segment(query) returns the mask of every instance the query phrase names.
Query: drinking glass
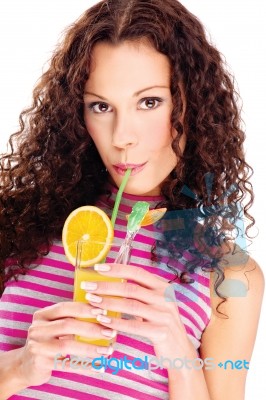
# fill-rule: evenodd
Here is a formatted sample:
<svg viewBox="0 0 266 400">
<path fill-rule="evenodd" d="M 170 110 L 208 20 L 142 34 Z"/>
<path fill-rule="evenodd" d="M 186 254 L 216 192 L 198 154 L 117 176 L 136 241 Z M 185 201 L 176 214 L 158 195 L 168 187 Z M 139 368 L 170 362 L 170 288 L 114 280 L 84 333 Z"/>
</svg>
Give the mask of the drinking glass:
<svg viewBox="0 0 266 400">
<path fill-rule="evenodd" d="M 75 266 L 74 283 L 74 290 L 73 301 L 89 303 L 85 296 L 87 292 L 79 286 L 82 281 L 87 281 L 98 282 L 102 281 L 115 282 L 124 282 L 125 279 L 103 275 L 94 270 L 93 266 L 85 267 L 80 267 L 80 262 L 85 246 L 92 246 L 98 244 L 94 242 L 81 240 L 77 242 L 77 253 Z M 121 243 L 123 244 L 114 243 L 110 245 L 110 249 L 108 253 L 108 258 L 111 262 L 127 264 L 130 258 L 131 241 L 125 240 Z M 115 342 L 115 338 L 106 339 L 100 338 L 93 338 L 76 335 L 75 339 L 79 341 L 101 346 L 109 346 Z M 107 316 L 117 318 L 121 318 L 121 313 L 107 309 Z M 96 318 L 80 318 L 80 320 L 95 323 L 99 323 Z M 110 297 L 109 295 L 104 297 Z"/>
</svg>

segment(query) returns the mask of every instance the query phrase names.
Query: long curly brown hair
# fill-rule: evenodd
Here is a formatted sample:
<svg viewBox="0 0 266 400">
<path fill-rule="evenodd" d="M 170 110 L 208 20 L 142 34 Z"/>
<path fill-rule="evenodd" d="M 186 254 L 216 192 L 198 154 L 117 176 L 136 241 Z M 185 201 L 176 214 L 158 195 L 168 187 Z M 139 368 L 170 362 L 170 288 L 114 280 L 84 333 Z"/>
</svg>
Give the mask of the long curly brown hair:
<svg viewBox="0 0 266 400">
<path fill-rule="evenodd" d="M 0 240 L 0 259 L 1 293 L 8 279 L 26 273 L 31 262 L 40 256 L 47 254 L 53 240 L 60 237 L 64 221 L 73 209 L 86 204 L 94 204 L 103 190 L 107 174 L 100 157 L 86 129 L 83 118 L 83 95 L 85 83 L 89 77 L 92 51 L 94 44 L 104 41 L 116 45 L 124 41 L 137 41 L 145 39 L 159 52 L 167 56 L 171 64 L 171 91 L 174 106 L 171 121 L 178 134 L 171 144 L 179 159 L 178 165 L 161 187 L 168 210 L 194 209 L 204 205 L 215 204 L 228 189 L 228 203 L 232 205 L 241 204 L 247 194 L 249 198 L 243 213 L 253 226 L 254 220 L 247 211 L 253 202 L 253 191 L 249 180 L 253 169 L 244 160 L 243 143 L 245 136 L 242 130 L 238 98 L 232 76 L 228 73 L 222 57 L 215 47 L 208 42 L 202 23 L 176 0 L 104 0 L 87 10 L 66 32 L 64 39 L 58 46 L 50 62 L 50 67 L 42 76 L 34 89 L 32 106 L 20 113 L 20 130 L 12 135 L 9 141 L 11 148 L 10 154 L 1 156 Z M 232 218 L 221 223 L 216 238 L 234 225 Z M 205 177 L 210 171 L 213 177 L 211 198 L 206 189 Z M 184 131 L 187 138 L 186 148 L 182 155 L 179 146 L 179 140 Z M 195 196 L 186 196 L 183 189 L 186 183 Z M 230 215 L 236 218 L 237 212 L 232 206 Z M 187 104 L 184 108 L 181 86 Z M 212 215 L 211 220 L 219 221 L 219 216 Z M 220 268 L 220 284 L 224 277 Z M 184 119 L 180 117 L 185 109 Z M 229 190 L 235 184 L 235 191 Z"/>
</svg>

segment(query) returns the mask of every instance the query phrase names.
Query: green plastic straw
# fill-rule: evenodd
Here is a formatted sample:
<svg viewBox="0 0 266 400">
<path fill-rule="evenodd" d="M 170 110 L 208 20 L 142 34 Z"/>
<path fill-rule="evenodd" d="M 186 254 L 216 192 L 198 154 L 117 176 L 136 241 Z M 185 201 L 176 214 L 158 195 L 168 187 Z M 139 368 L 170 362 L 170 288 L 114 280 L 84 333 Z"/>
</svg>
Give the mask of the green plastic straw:
<svg viewBox="0 0 266 400">
<path fill-rule="evenodd" d="M 127 169 L 120 186 L 116 197 L 114 207 L 112 212 L 111 221 L 112 227 L 114 228 L 117 215 L 119 206 L 121 201 L 122 194 L 126 185 L 132 170 L 133 169 Z M 106 259 L 106 258 L 102 260 L 101 263 L 105 263 Z"/>
<path fill-rule="evenodd" d="M 114 207 L 112 213 L 111 219 L 112 227 L 114 228 L 117 215 L 119 206 L 121 201 L 122 194 L 124 190 L 130 175 L 132 170 L 131 168 L 130 168 L 126 170 L 126 171 L 121 184 L 118 191 L 115 201 Z"/>
</svg>

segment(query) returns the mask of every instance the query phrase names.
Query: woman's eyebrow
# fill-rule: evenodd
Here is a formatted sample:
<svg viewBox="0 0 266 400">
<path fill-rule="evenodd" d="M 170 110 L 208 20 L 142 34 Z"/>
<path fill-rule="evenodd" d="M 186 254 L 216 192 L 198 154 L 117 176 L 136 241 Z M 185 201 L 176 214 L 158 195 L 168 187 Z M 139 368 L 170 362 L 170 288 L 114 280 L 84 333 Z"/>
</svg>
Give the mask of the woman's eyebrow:
<svg viewBox="0 0 266 400">
<path fill-rule="evenodd" d="M 164 88 L 169 89 L 169 87 L 167 86 L 157 85 L 156 85 L 142 89 L 138 91 L 133 94 L 133 97 L 136 97 L 143 92 L 154 88 Z M 92 92 L 86 91 L 85 90 L 84 95 L 93 95 L 100 98 L 101 99 L 107 101 L 108 99 L 98 94 Z"/>
</svg>

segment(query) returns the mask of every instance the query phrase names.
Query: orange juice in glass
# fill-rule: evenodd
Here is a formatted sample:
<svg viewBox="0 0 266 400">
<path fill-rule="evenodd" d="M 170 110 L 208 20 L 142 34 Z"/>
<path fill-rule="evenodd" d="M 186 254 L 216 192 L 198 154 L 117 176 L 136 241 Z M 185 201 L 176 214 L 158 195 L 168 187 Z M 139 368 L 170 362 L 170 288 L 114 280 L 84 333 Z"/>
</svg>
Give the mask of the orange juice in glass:
<svg viewBox="0 0 266 400">
<path fill-rule="evenodd" d="M 125 281 L 124 279 L 106 276 L 102 275 L 94 270 L 93 266 L 85 267 L 80 266 L 80 261 L 82 253 L 84 246 L 92 245 L 95 244 L 88 241 L 78 241 L 77 246 L 77 253 L 75 269 L 74 282 L 74 293 L 73 300 L 79 302 L 83 302 L 88 303 L 88 301 L 85 297 L 86 291 L 80 287 L 82 281 L 87 281 L 98 282 L 102 281 L 117 282 L 121 282 Z M 92 344 L 102 346 L 108 346 L 115 342 L 115 338 L 106 339 L 98 338 L 100 339 L 80 336 L 76 335 L 75 338 L 76 340 L 81 341 Z M 110 247 L 109 255 L 115 254 L 119 253 L 119 245 L 113 243 Z M 117 318 L 121 318 L 121 313 L 115 311 L 111 311 L 107 310 L 107 316 Z M 99 323 L 96 318 L 80 318 L 80 320 L 95 323 Z M 119 262 L 118 258 L 116 258 L 115 262 Z"/>
</svg>

